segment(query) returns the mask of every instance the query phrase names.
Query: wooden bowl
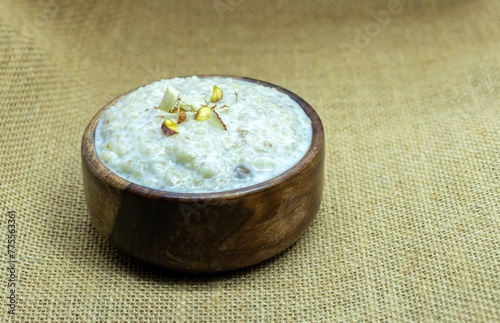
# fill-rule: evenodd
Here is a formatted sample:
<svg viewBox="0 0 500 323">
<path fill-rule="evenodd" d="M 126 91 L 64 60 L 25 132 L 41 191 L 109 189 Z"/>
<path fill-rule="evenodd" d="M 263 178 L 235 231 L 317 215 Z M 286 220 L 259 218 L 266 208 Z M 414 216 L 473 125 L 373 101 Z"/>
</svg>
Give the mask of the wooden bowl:
<svg viewBox="0 0 500 323">
<path fill-rule="evenodd" d="M 305 156 L 295 165 L 283 174 L 262 183 L 240 189 L 210 193 L 179 193 L 152 189 L 129 182 L 108 169 L 98 157 L 95 148 L 95 132 L 98 121 L 104 111 L 128 92 L 108 103 L 92 118 L 83 135 L 81 151 L 84 189 L 88 210 L 93 223 L 102 236 L 117 248 L 134 257 L 176 271 L 203 273 L 227 271 L 245 267 L 259 263 L 283 251 L 299 239 L 316 215 L 322 198 L 324 170 L 324 131 L 320 118 L 310 105 L 293 93 L 276 85 L 252 79 L 230 76 L 236 79 L 241 79 L 277 89 L 286 94 L 300 105 L 312 122 L 313 133 L 312 142 Z"/>
</svg>

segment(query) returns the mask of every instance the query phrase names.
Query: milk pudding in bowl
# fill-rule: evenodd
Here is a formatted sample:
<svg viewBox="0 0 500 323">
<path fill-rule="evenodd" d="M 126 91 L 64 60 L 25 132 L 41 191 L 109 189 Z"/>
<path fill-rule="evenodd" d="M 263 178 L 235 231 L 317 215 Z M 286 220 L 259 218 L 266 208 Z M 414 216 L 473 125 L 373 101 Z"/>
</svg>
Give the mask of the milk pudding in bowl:
<svg viewBox="0 0 500 323">
<path fill-rule="evenodd" d="M 157 81 L 129 92 L 112 101 L 99 111 L 89 124 L 82 139 L 82 163 L 86 200 L 92 221 L 103 237 L 118 248 L 135 257 L 170 269 L 191 272 L 216 272 L 246 267 L 269 258 L 288 247 L 301 236 L 317 212 L 321 200 L 323 177 L 324 137 L 322 124 L 316 112 L 303 100 L 291 92 L 272 84 L 247 78 L 223 76 L 187 76 Z"/>
<path fill-rule="evenodd" d="M 276 89 L 237 79 L 219 77 L 203 78 L 194 76 L 158 81 L 140 88 L 124 97 L 106 110 L 100 118 L 96 131 L 96 150 L 99 157 L 113 172 L 134 183 L 154 189 L 176 192 L 200 193 L 225 191 L 244 187 L 263 182 L 283 173 L 303 157 L 310 146 L 312 135 L 311 121 L 297 102 Z"/>
</svg>

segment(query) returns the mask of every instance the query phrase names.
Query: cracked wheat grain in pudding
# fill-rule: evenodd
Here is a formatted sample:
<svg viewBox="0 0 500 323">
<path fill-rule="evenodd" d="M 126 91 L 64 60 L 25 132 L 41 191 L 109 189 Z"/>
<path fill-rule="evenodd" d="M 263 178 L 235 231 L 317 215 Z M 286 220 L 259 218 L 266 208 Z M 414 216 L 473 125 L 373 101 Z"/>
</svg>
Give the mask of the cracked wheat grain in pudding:
<svg viewBox="0 0 500 323">
<path fill-rule="evenodd" d="M 201 193 L 227 191 L 260 183 L 282 174 L 296 164 L 306 153 L 311 143 L 312 135 L 311 121 L 300 106 L 287 95 L 273 88 L 241 80 L 224 77 L 200 77 L 193 76 L 158 81 L 142 87 L 125 96 L 103 113 L 97 126 L 95 140 L 97 153 L 100 158 L 112 171 L 131 182 L 154 189 L 175 192 Z"/>
</svg>

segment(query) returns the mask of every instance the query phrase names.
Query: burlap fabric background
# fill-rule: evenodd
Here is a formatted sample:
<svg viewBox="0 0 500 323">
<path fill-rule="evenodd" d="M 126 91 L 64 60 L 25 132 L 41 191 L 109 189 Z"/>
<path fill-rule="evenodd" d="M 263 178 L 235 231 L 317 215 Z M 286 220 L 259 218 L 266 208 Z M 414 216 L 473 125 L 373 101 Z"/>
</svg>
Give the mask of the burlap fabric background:
<svg viewBox="0 0 500 323">
<path fill-rule="evenodd" d="M 1 129 L 0 174 L 2 271 L 0 321 L 8 320 L 7 223 L 7 211 L 16 211 L 17 247 L 16 318 L 20 321 L 68 320 L 79 321 L 335 321 L 500 321 L 500 185 L 500 4 L 497 0 L 399 1 L 262 1 L 216 0 L 147 2 L 134 1 L 0 2 L 0 89 Z M 273 259 L 249 269 L 215 276 L 190 276 L 171 273 L 140 263 L 116 251 L 99 237 L 86 212 L 80 168 L 80 139 L 87 122 L 100 107 L 122 92 L 155 79 L 198 73 L 220 73 L 254 77 L 280 85 L 304 97 L 319 113 L 326 129 L 327 150 L 324 200 L 316 220 L 298 243 Z"/>
</svg>

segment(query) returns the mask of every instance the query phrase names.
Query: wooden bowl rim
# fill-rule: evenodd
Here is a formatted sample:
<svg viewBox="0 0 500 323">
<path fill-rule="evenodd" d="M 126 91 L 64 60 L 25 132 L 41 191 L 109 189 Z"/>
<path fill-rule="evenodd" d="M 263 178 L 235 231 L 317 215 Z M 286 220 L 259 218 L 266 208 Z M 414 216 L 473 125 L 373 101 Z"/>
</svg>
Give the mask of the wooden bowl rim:
<svg viewBox="0 0 500 323">
<path fill-rule="evenodd" d="M 136 90 L 146 85 L 156 82 L 154 81 L 141 85 L 118 96 L 109 102 L 96 113 L 87 126 L 82 137 L 82 158 L 91 172 L 106 184 L 119 190 L 127 190 L 127 192 L 136 195 L 143 196 L 150 199 L 174 200 L 182 202 L 193 201 L 202 201 L 227 199 L 236 199 L 244 195 L 253 194 L 261 191 L 266 190 L 285 182 L 299 173 L 310 164 L 314 161 L 324 145 L 324 130 L 323 125 L 319 116 L 309 103 L 294 93 L 280 86 L 264 81 L 248 77 L 219 74 L 198 74 L 194 75 L 177 76 L 169 78 L 185 78 L 195 76 L 202 78 L 215 77 L 230 78 L 237 79 L 273 88 L 287 95 L 293 100 L 299 104 L 311 121 L 313 134 L 312 135 L 311 145 L 305 154 L 298 162 L 285 172 L 266 181 L 249 186 L 225 191 L 200 193 L 176 192 L 154 189 L 131 182 L 118 175 L 108 168 L 98 156 L 95 147 L 95 133 L 98 122 L 103 112 L 123 97 Z"/>
</svg>

